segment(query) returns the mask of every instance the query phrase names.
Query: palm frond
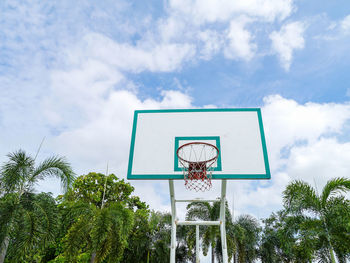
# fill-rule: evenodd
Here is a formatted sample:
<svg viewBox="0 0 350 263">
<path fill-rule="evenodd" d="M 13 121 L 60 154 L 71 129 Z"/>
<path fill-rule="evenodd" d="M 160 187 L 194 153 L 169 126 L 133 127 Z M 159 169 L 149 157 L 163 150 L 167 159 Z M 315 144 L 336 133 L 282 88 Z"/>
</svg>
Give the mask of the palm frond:
<svg viewBox="0 0 350 263">
<path fill-rule="evenodd" d="M 120 228 L 120 233 L 122 238 L 124 238 L 128 236 L 134 224 L 134 215 L 131 210 L 127 208 L 121 203 L 114 203 L 108 207 L 108 212 L 114 223 L 114 226 Z M 169 225 L 170 221 L 169 218 L 165 218 L 169 216 L 169 214 L 165 214 L 164 218 L 167 222 Z"/>
<path fill-rule="evenodd" d="M 321 201 L 322 207 L 325 207 L 326 205 L 327 200 L 330 196 L 334 196 L 336 194 L 340 193 L 344 193 L 348 191 L 350 191 L 350 179 L 344 178 L 337 178 L 329 180 L 323 189 L 321 197 Z"/>
<path fill-rule="evenodd" d="M 343 196 L 339 196 L 335 197 L 332 197 L 328 198 L 328 200 L 325 206 L 326 213 L 330 215 L 331 216 L 339 216 L 342 218 L 350 217 L 350 200 L 347 199 Z"/>
<path fill-rule="evenodd" d="M 211 207 L 210 214 L 210 220 L 217 220 L 219 218 L 220 214 L 221 206 L 220 202 L 214 202 Z M 227 203 L 226 201 L 226 205 L 225 210 L 227 216 L 227 212 L 229 212 L 228 205 L 227 207 Z"/>
<path fill-rule="evenodd" d="M 75 175 L 70 165 L 65 159 L 65 158 L 55 156 L 45 159 L 33 172 L 33 174 L 31 180 L 33 183 L 46 177 L 55 177 L 60 179 L 61 181 L 62 187 L 66 192 L 73 182 L 75 178 Z"/>
<path fill-rule="evenodd" d="M 11 256 L 18 261 L 36 247 L 40 244 L 42 238 L 44 233 L 42 231 L 40 227 L 40 222 L 35 213 L 31 211 L 27 211 L 22 209 L 21 211 L 17 211 L 18 215 L 16 219 L 16 227 L 12 237 L 12 241 L 8 251 Z"/>
<path fill-rule="evenodd" d="M 209 203 L 205 202 L 192 202 L 187 205 L 187 209 L 186 218 L 188 220 L 193 220 L 197 219 L 206 220 L 211 220 L 211 207 Z"/>
<path fill-rule="evenodd" d="M 7 192 L 12 192 L 16 190 L 19 186 L 23 186 L 23 183 L 27 181 L 32 172 L 34 168 L 34 159 L 29 156 L 23 150 L 19 150 L 9 154 L 6 156 L 10 159 L 1 167 L 0 174 L 1 187 Z"/>
<path fill-rule="evenodd" d="M 76 222 L 71 226 L 68 232 L 63 241 L 64 241 L 64 245 L 65 249 L 64 250 L 68 261 L 69 259 L 71 263 L 75 260 L 72 260 L 75 256 L 79 254 L 80 248 L 86 244 L 87 244 L 90 237 L 90 233 L 92 226 L 91 222 L 92 218 L 83 217 L 83 216 L 78 218 Z"/>
<path fill-rule="evenodd" d="M 0 244 L 2 244 L 6 236 L 8 236 L 10 223 L 17 206 L 16 201 L 17 194 L 6 194 L 5 196 L 0 199 Z"/>
<path fill-rule="evenodd" d="M 122 257 L 124 249 L 127 246 L 128 238 L 133 228 L 134 222 L 134 216 L 133 212 L 129 209 L 125 207 L 122 203 L 115 203 L 107 208 L 109 216 L 111 220 L 113 225 L 112 230 L 108 235 L 106 242 L 112 241 L 112 247 L 110 255 L 111 258 L 115 257 L 116 262 Z M 116 242 L 113 241 L 117 239 Z M 165 232 L 169 233 L 168 231 Z"/>
<path fill-rule="evenodd" d="M 108 209 L 101 209 L 103 210 L 98 210 L 96 211 L 97 213 L 93 222 L 92 232 L 91 235 L 92 243 L 92 247 L 93 251 L 96 251 L 96 258 L 97 262 L 102 262 L 107 256 L 110 253 L 112 246 L 110 235 L 112 231 L 113 223 L 111 222 L 111 218 Z"/>
<path fill-rule="evenodd" d="M 32 193 L 25 192 L 16 204 L 16 208 L 12 216 L 11 230 L 9 233 L 11 240 L 8 252 L 8 256 L 17 262 L 22 262 L 30 253 L 37 252 L 41 249 L 44 249 L 53 242 L 58 227 L 57 220 L 57 212 L 54 200 L 49 194 L 43 193 L 37 195 Z"/>
<path fill-rule="evenodd" d="M 36 195 L 35 200 L 33 203 L 33 210 L 37 217 L 40 221 L 40 229 L 42 229 L 43 235 L 41 241 L 44 247 L 50 242 L 54 240 L 55 234 L 56 229 L 57 231 L 58 225 L 58 220 L 57 222 L 58 213 L 55 202 L 51 195 L 46 193 L 43 193 Z"/>
<path fill-rule="evenodd" d="M 62 220 L 64 225 L 68 225 L 66 226 L 69 227 L 74 224 L 76 219 L 81 217 L 90 218 L 92 219 L 97 210 L 96 207 L 90 204 L 80 201 L 76 201 L 78 202 L 65 202 L 60 205 L 60 206 L 62 213 Z"/>
<path fill-rule="evenodd" d="M 210 234 L 207 230 L 205 233 L 204 231 L 203 238 L 202 247 L 203 251 L 203 255 L 205 255 L 206 256 L 208 252 L 210 244 L 211 244 L 210 235 Z"/>
<path fill-rule="evenodd" d="M 320 201 L 314 189 L 308 184 L 300 180 L 296 180 L 288 185 L 283 193 L 283 197 L 284 205 L 287 211 L 297 213 L 307 210 L 318 214 L 321 208 L 320 205 Z"/>
</svg>

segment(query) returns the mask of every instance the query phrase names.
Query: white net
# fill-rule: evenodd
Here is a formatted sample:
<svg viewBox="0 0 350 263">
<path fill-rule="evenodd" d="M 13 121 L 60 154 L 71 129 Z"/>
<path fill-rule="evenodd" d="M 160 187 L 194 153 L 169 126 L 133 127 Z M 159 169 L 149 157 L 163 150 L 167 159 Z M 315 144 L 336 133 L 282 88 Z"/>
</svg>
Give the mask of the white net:
<svg viewBox="0 0 350 263">
<path fill-rule="evenodd" d="M 212 177 L 213 166 L 216 162 L 218 157 L 219 152 L 217 147 L 208 143 L 200 142 L 193 142 L 186 144 L 182 145 L 177 151 L 178 158 L 183 171 L 185 183 L 185 187 L 190 190 L 201 191 L 206 191 L 210 189 L 212 185 L 211 181 Z"/>
</svg>

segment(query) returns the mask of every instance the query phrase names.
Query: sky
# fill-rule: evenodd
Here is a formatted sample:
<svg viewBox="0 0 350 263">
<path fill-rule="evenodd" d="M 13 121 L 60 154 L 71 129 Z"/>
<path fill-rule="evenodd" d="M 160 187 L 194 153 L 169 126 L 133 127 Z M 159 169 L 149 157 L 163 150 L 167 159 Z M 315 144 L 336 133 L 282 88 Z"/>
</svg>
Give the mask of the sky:
<svg viewBox="0 0 350 263">
<path fill-rule="evenodd" d="M 282 191 L 291 180 L 301 179 L 321 189 L 330 178 L 350 175 L 350 3 L 346 0 L 333 1 L 267 0 L 185 0 L 137 1 L 103 0 L 99 1 L 0 1 L 0 163 L 5 162 L 7 153 L 22 149 L 34 156 L 40 144 L 44 140 L 37 161 L 41 161 L 52 155 L 66 156 L 78 176 L 92 171 L 105 172 L 108 162 L 109 170 L 120 178 L 126 178 L 133 114 L 134 110 L 151 109 L 261 107 L 271 171 L 271 181 L 229 181 L 227 197 L 235 216 L 248 213 L 258 218 L 263 218 L 282 208 Z M 168 183 L 164 181 L 130 181 L 138 195 L 154 209 L 170 212 Z M 49 179 L 37 186 L 37 191 L 51 191 L 55 196 L 62 191 L 57 180 Z M 219 194 L 220 186 L 216 181 L 212 191 L 197 195 L 203 197 L 214 197 Z M 176 182 L 176 193 L 180 196 L 189 196 L 181 182 Z M 179 215 L 184 215 L 186 207 L 180 206 Z"/>
</svg>

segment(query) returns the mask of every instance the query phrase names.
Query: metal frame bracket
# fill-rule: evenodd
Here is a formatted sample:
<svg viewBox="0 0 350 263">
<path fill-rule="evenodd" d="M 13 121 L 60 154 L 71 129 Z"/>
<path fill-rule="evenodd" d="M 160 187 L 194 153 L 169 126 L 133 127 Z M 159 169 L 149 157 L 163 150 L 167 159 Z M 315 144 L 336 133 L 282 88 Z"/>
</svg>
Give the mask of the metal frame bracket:
<svg viewBox="0 0 350 263">
<path fill-rule="evenodd" d="M 169 183 L 170 198 L 171 206 L 172 223 L 171 232 L 171 244 L 170 263 L 175 263 L 176 249 L 176 243 L 177 245 L 176 236 L 176 229 L 177 225 L 196 225 L 196 262 L 199 263 L 199 225 L 218 225 L 220 228 L 222 248 L 223 263 L 228 263 L 227 245 L 226 238 L 225 215 L 226 190 L 227 180 L 225 179 L 222 180 L 221 189 L 221 198 L 213 199 L 199 199 L 177 200 L 175 199 L 175 195 L 174 182 L 170 178 Z M 220 202 L 220 214 L 219 221 L 180 221 L 177 219 L 176 208 L 176 202 Z"/>
</svg>

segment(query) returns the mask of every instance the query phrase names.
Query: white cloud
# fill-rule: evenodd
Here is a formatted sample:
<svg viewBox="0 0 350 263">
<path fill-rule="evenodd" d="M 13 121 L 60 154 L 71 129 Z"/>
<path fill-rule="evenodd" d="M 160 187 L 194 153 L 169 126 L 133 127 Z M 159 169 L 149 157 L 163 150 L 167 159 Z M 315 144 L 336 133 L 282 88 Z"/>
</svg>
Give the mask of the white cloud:
<svg viewBox="0 0 350 263">
<path fill-rule="evenodd" d="M 257 49 L 257 44 L 252 42 L 255 36 L 249 31 L 245 27 L 247 23 L 254 22 L 258 27 L 260 22 L 272 22 L 276 20 L 282 21 L 291 14 L 294 9 L 292 0 L 264 0 L 234 1 L 228 0 L 214 1 L 210 0 L 206 1 L 200 1 L 194 0 L 190 1 L 176 0 L 170 0 L 167 11 L 169 16 L 159 21 L 157 29 L 148 34 L 148 37 L 157 39 L 157 35 L 159 35 L 160 42 L 169 43 L 190 43 L 196 46 L 196 50 L 198 54 L 197 58 L 207 60 L 211 59 L 213 55 L 222 52 L 226 58 L 247 61 L 251 60 L 255 54 Z"/>
<path fill-rule="evenodd" d="M 94 168 L 102 172 L 107 161 L 111 160 L 111 166 L 118 170 L 124 177 L 126 169 L 125 162 L 127 156 L 133 111 L 137 109 L 182 108 L 191 107 L 192 99 L 183 92 L 176 90 L 160 90 L 161 99 L 146 98 L 142 100 L 138 98 L 137 93 L 138 88 L 124 76 L 124 72 L 157 71 L 172 71 L 178 69 L 184 61 L 191 59 L 193 53 L 191 45 L 158 43 L 153 46 L 148 42 L 143 42 L 138 45 L 131 45 L 127 43 L 119 43 L 103 35 L 95 33 L 87 33 L 84 38 L 73 46 L 61 51 L 62 57 L 60 66 L 48 73 L 49 87 L 46 91 L 40 106 L 44 116 L 43 120 L 56 135 L 48 140 L 48 144 L 61 154 L 67 155 L 77 167 L 87 167 L 86 172 Z"/>
<path fill-rule="evenodd" d="M 274 31 L 270 34 L 270 38 L 272 42 L 272 47 L 274 51 L 279 55 L 280 61 L 285 70 L 289 70 L 291 64 L 293 52 L 296 49 L 304 49 L 304 41 L 303 34 L 305 29 L 305 25 L 300 22 L 293 22 L 283 26 L 279 32 Z"/>
<path fill-rule="evenodd" d="M 82 64 L 70 70 L 53 70 L 50 75 L 50 88 L 47 96 L 43 101 L 44 112 L 50 124 L 55 125 L 64 123 L 64 125 L 75 125 L 89 117 L 100 107 L 104 97 L 110 92 L 117 83 L 121 82 L 124 78 L 121 73 L 101 61 L 87 58 Z"/>
<path fill-rule="evenodd" d="M 347 33 L 349 33 L 350 31 L 350 15 L 346 16 L 340 23 L 340 26 L 343 31 Z"/>
<path fill-rule="evenodd" d="M 124 71 L 128 71 L 137 73 L 142 71 L 163 72 L 178 70 L 184 62 L 192 59 L 195 53 L 195 49 L 193 45 L 185 43 L 184 44 L 174 43 L 159 43 L 152 41 L 145 41 L 136 46 L 125 43 L 119 43 L 104 35 L 96 33 L 89 33 L 84 36 L 83 40 L 76 45 L 75 48 L 66 51 L 70 64 L 75 64 L 80 65 L 86 58 L 95 59 Z"/>
<path fill-rule="evenodd" d="M 234 16 L 241 15 L 247 15 L 268 21 L 272 21 L 276 19 L 282 20 L 291 14 L 293 10 L 293 5 L 291 0 L 237 0 L 239 1 L 223 0 L 218 1 L 212 0 L 203 1 L 201 0 L 193 0 L 189 1 L 179 0 L 171 0 L 169 5 L 173 12 L 179 12 L 193 19 L 196 23 L 200 24 L 208 22 L 230 21 Z"/>
<path fill-rule="evenodd" d="M 130 140 L 134 110 L 138 109 L 185 108 L 192 108 L 192 99 L 184 93 L 174 90 L 161 90 L 161 99 L 158 100 L 150 98 L 144 100 L 140 100 L 135 92 L 130 90 L 112 90 L 106 95 L 100 95 L 91 100 L 86 101 L 86 105 L 74 104 L 74 96 L 79 96 L 78 92 L 71 94 L 71 104 L 67 103 L 59 104 L 59 101 L 67 95 L 58 93 L 55 96 L 57 105 L 56 109 L 58 114 L 68 117 L 71 112 L 71 121 L 77 121 L 71 125 L 67 119 L 65 122 L 66 128 L 56 136 L 47 138 L 44 146 L 57 154 L 66 156 L 71 163 L 78 175 L 84 174 L 92 171 L 105 172 L 107 161 L 109 164 L 110 172 L 115 173 L 118 177 L 122 178 L 126 177 Z M 142 190 L 140 185 L 136 192 L 146 201 L 151 204 L 153 208 L 161 209 L 160 203 L 166 208 L 160 196 L 161 192 L 155 190 L 157 184 L 150 184 L 150 188 L 146 191 Z M 50 190 L 56 194 L 59 193 L 58 181 L 52 180 L 42 183 L 39 187 Z M 80 120 L 74 116 L 74 111 L 80 111 L 85 118 Z M 158 198 L 154 198 L 154 194 L 158 194 Z M 133 182 L 136 186 L 141 184 Z M 43 106 L 48 107 L 48 103 Z M 56 184 L 56 188 L 51 186 Z"/>
<path fill-rule="evenodd" d="M 245 24 L 250 21 L 246 18 L 239 18 L 230 22 L 230 26 L 227 33 L 228 44 L 225 46 L 224 53 L 226 57 L 232 59 L 239 58 L 245 60 L 250 60 L 254 54 L 257 46 L 253 43 L 251 43 L 253 37 L 252 37 L 251 33 L 244 28 Z"/>
<path fill-rule="evenodd" d="M 350 176 L 350 142 L 340 143 L 336 138 L 343 133 L 346 124 L 350 119 L 350 104 L 337 104 L 331 103 L 325 104 L 313 103 L 299 104 L 295 101 L 277 95 L 264 98 L 265 105 L 261 108 L 271 170 L 271 181 L 235 181 L 229 182 L 227 199 L 232 203 L 232 192 L 235 196 L 235 214 L 251 213 L 258 217 L 266 217 L 273 211 L 281 208 L 282 202 L 282 192 L 290 181 L 294 179 L 304 180 L 314 185 L 313 178 L 315 177 L 318 188 L 322 188 L 327 180 L 339 176 Z"/>
<path fill-rule="evenodd" d="M 212 56 L 219 52 L 219 51 L 222 47 L 223 43 L 222 36 L 217 32 L 213 30 L 206 30 L 198 33 L 198 39 L 202 42 L 202 46 L 199 46 L 200 59 L 209 60 L 213 57 Z"/>
<path fill-rule="evenodd" d="M 50 144 L 55 150 L 55 152 L 65 155 L 77 169 L 78 175 L 92 171 L 104 172 L 107 162 L 109 162 L 110 172 L 114 173 L 120 178 L 125 178 L 126 176 L 133 116 L 134 110 L 138 109 L 183 108 L 190 108 L 192 99 L 187 95 L 178 91 L 170 90 L 161 92 L 162 97 L 160 100 L 148 99 L 143 101 L 138 98 L 136 94 L 131 91 L 125 90 L 111 91 L 107 99 L 99 104 L 99 108 L 94 113 L 91 119 L 78 127 L 74 127 L 63 132 L 52 140 Z M 143 187 L 145 183 L 134 182 L 130 182 L 137 188 L 135 194 L 139 195 L 149 204 L 155 209 L 165 210 L 169 207 L 167 205 L 168 197 L 165 202 L 162 198 L 162 191 L 157 190 L 158 182 L 153 183 L 149 182 L 147 189 Z M 163 191 L 167 192 L 166 187 Z"/>
<path fill-rule="evenodd" d="M 327 31 L 321 31 L 321 33 L 315 37 L 313 38 L 318 39 L 320 39 L 328 41 L 336 41 L 337 49 L 337 50 L 341 50 L 343 53 L 343 48 L 348 47 L 347 43 L 348 43 L 347 37 L 348 38 L 350 34 L 350 15 L 348 15 L 340 19 L 336 20 L 331 20 L 325 15 L 321 16 L 320 15 L 319 21 L 316 22 L 325 24 L 327 27 Z M 332 47 L 331 51 L 334 52 Z"/>
<path fill-rule="evenodd" d="M 290 157 L 287 164 L 287 171 L 291 178 L 304 180 L 314 186 L 314 181 L 315 181 L 320 191 L 327 181 L 336 177 L 349 177 L 350 171 L 350 142 L 342 143 L 338 142 L 335 138 L 323 138 L 310 145 L 295 147 L 292 149 Z"/>
<path fill-rule="evenodd" d="M 264 181 L 256 182 L 257 186 L 253 186 L 255 182 L 246 182 L 240 181 L 238 185 L 231 187 L 232 191 L 235 195 L 236 208 L 238 214 L 247 213 L 253 213 L 256 217 L 260 218 L 268 216 L 273 210 L 281 208 L 282 201 L 282 197 L 281 193 L 290 180 L 289 174 L 283 172 L 272 173 L 272 179 L 268 182 Z M 234 184 L 235 182 L 231 183 Z"/>
<path fill-rule="evenodd" d="M 126 171 L 126 166 L 128 155 L 132 124 L 133 114 L 134 110 L 139 109 L 181 108 L 187 108 L 191 107 L 191 98 L 181 92 L 170 90 L 161 92 L 162 100 L 147 99 L 142 101 L 131 91 L 125 90 L 111 91 L 106 100 L 100 101 L 99 107 L 90 112 L 91 108 L 83 112 L 88 115 L 88 120 L 76 128 L 74 127 L 63 132 L 55 138 L 54 144 L 60 152 L 64 153 L 74 162 L 76 162 L 78 167 L 95 167 L 99 170 L 103 169 L 107 161 L 110 160 L 111 166 L 124 178 Z"/>
<path fill-rule="evenodd" d="M 271 162 L 273 169 L 279 169 L 284 162 L 283 153 L 284 149 L 288 150 L 295 146 L 296 143 L 314 143 L 319 140 L 321 136 L 333 134 L 340 134 L 346 122 L 350 117 L 350 104 L 339 104 L 329 103 L 327 104 L 309 103 L 302 105 L 293 100 L 289 100 L 277 95 L 273 95 L 264 98 L 265 105 L 262 109 L 263 113 L 263 117 Z"/>
<path fill-rule="evenodd" d="M 158 22 L 158 27 L 155 29 L 157 30 L 161 40 L 165 43 L 176 42 L 181 38 L 184 40 L 183 37 L 187 38 L 186 33 L 188 33 L 189 32 L 188 27 L 188 22 L 186 17 L 180 17 L 173 14 L 172 14 L 165 19 L 160 19 Z"/>
</svg>

